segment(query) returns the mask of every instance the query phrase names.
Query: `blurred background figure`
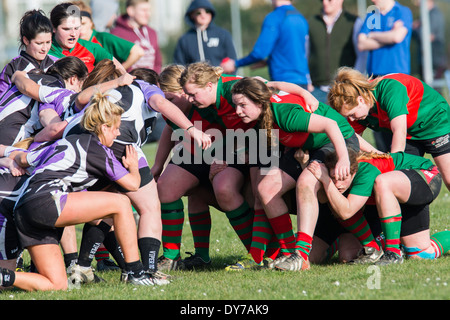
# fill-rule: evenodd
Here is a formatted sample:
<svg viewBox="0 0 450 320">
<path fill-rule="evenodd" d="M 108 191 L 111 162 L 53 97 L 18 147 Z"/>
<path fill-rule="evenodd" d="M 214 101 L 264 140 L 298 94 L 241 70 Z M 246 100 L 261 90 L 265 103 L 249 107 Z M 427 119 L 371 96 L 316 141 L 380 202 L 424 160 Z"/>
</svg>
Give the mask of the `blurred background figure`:
<svg viewBox="0 0 450 320">
<path fill-rule="evenodd" d="M 155 30 L 148 26 L 150 20 L 151 10 L 149 0 L 126 0 L 126 13 L 122 15 L 116 20 L 115 27 L 111 29 L 111 33 L 121 38 L 128 40 L 141 47 L 144 51 L 144 55 L 127 70 L 130 71 L 140 68 L 152 69 L 159 74 L 162 68 L 162 55 L 159 47 L 157 34 Z M 158 141 L 165 124 L 164 120 L 159 114 L 153 130 L 146 142 L 151 142 Z"/>
<path fill-rule="evenodd" d="M 237 56 L 231 35 L 228 31 L 218 26 L 213 22 L 216 12 L 214 7 L 209 0 L 193 0 L 189 6 L 185 15 L 185 21 L 191 28 L 179 38 L 174 54 L 174 64 L 186 65 L 195 62 L 201 62 L 206 61 L 215 66 L 219 66 L 222 61 L 227 58 L 235 60 Z"/>
<path fill-rule="evenodd" d="M 372 0 L 377 9 L 370 10 L 366 17 L 358 37 L 358 49 L 362 51 L 368 51 L 367 69 L 367 73 L 374 77 L 381 76 L 392 73 L 399 73 L 410 74 L 411 70 L 411 62 L 410 47 L 412 32 L 412 12 L 408 7 L 404 6 L 393 0 Z M 386 132 L 374 132 L 374 136 L 377 149 L 387 153 L 390 149 L 392 135 Z"/>
<path fill-rule="evenodd" d="M 442 78 L 447 67 L 446 43 L 445 38 L 445 18 L 441 10 L 436 4 L 434 0 L 427 0 L 427 5 L 429 13 L 431 49 L 432 57 L 432 63 L 434 78 L 438 79 Z M 415 20 L 413 23 L 413 36 L 421 45 L 421 27 L 420 20 Z M 421 54 L 420 45 L 418 51 L 417 49 L 419 69 L 422 74 L 422 54 Z M 413 0 L 414 4 L 418 6 L 420 5 L 420 0 Z"/>
<path fill-rule="evenodd" d="M 132 42 L 140 46 L 144 50 L 144 54 L 136 63 L 132 65 L 131 70 L 138 68 L 146 68 L 154 70 L 158 73 L 161 71 L 162 63 L 162 58 L 158 42 L 156 31 L 148 26 L 150 18 L 150 4 L 148 0 L 127 0 L 126 5 L 126 13 L 119 17 L 116 21 L 115 28 L 111 29 L 111 33 L 121 38 Z"/>
<path fill-rule="evenodd" d="M 119 0 L 90 0 L 90 6 L 92 9 L 92 20 L 94 24 L 97 31 L 102 32 L 109 31 L 113 26 L 115 21 L 118 17 L 119 9 Z"/>
<path fill-rule="evenodd" d="M 267 63 L 271 80 L 290 82 L 301 86 L 306 89 L 310 83 L 310 78 L 307 57 L 307 49 L 308 33 L 309 29 L 307 21 L 299 11 L 295 8 L 290 0 L 272 0 L 273 11 L 265 17 L 260 34 L 250 54 L 242 59 L 237 60 L 229 59 L 223 63 L 221 65 L 225 73 L 233 73 L 237 68 L 258 63 L 261 67 Z"/>
<path fill-rule="evenodd" d="M 341 66 L 355 67 L 360 71 L 364 72 L 365 68 L 367 52 L 360 52 L 357 48 L 357 36 L 360 30 L 363 20 L 343 9 L 344 0 L 322 0 L 322 8 L 320 13 L 308 19 L 309 29 L 309 68 L 311 75 L 311 80 L 314 87 L 313 95 L 321 102 L 327 103 L 327 95 L 329 86 L 335 75 L 336 70 Z"/>
</svg>

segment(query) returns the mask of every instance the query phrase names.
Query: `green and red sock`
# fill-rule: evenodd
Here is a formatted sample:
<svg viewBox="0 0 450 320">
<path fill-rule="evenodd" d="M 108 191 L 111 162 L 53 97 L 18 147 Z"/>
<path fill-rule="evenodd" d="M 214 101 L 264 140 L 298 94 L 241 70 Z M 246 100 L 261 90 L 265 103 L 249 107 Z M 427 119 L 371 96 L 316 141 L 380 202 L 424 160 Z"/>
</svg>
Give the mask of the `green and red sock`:
<svg viewBox="0 0 450 320">
<path fill-rule="evenodd" d="M 338 251 L 339 241 L 339 236 L 329 247 L 326 252 L 326 256 L 325 261 L 327 261 L 331 259 Z"/>
<path fill-rule="evenodd" d="M 376 249 L 376 250 L 380 250 L 380 247 L 374 237 L 372 233 L 369 225 L 364 215 L 362 209 L 350 218 L 346 220 L 340 220 L 341 225 L 353 234 L 360 242 L 364 246 L 372 247 Z"/>
<path fill-rule="evenodd" d="M 209 249 L 210 245 L 211 221 L 211 216 L 209 211 L 202 211 L 204 212 L 194 213 L 189 212 L 189 219 L 192 232 L 195 250 L 195 253 L 199 255 L 206 262 L 210 261 Z"/>
<path fill-rule="evenodd" d="M 161 213 L 163 230 L 162 231 L 163 253 L 164 257 L 174 260 L 177 260 L 180 256 L 180 250 L 181 244 L 182 232 L 184 221 L 184 205 L 181 199 L 170 203 L 161 203 Z"/>
<path fill-rule="evenodd" d="M 266 215 L 264 210 L 260 209 L 254 211 L 254 215 L 252 235 L 252 241 L 250 249 L 250 253 L 257 264 L 261 263 L 267 250 L 267 247 L 273 235 L 273 231 L 268 219 Z"/>
<path fill-rule="evenodd" d="M 292 225 L 292 221 L 288 212 L 277 217 L 269 219 L 270 224 L 278 240 L 279 246 L 283 255 L 288 255 L 294 252 L 296 240 Z"/>
<path fill-rule="evenodd" d="M 274 260 L 277 258 L 281 251 L 280 245 L 277 238 L 274 234 L 269 242 L 267 246 L 266 252 L 265 256 L 271 259 Z"/>
<path fill-rule="evenodd" d="M 313 238 L 307 234 L 303 232 L 298 232 L 297 235 L 296 240 L 296 244 L 295 249 L 298 250 L 304 261 L 307 261 L 312 248 L 312 244 Z"/>
<path fill-rule="evenodd" d="M 110 255 L 108 250 L 107 250 L 103 244 L 101 244 L 99 248 L 97 250 L 95 254 L 95 258 L 97 262 L 102 260 L 106 260 L 109 259 Z"/>
<path fill-rule="evenodd" d="M 244 245 L 247 251 L 251 250 L 250 249 L 252 238 L 252 229 L 254 213 L 252 208 L 250 208 L 248 204 L 245 200 L 239 207 L 234 210 L 229 211 L 225 212 L 226 215 L 231 225 L 235 231 L 241 241 Z"/>
<path fill-rule="evenodd" d="M 435 259 L 441 256 L 450 251 L 450 231 L 446 230 L 447 231 L 443 231 L 433 234 L 430 238 L 432 246 L 435 248 L 436 255 Z"/>
<path fill-rule="evenodd" d="M 387 217 L 380 217 L 381 227 L 384 234 L 386 243 L 385 248 L 386 251 L 391 251 L 397 254 L 397 255 L 401 255 L 400 245 L 400 241 L 401 223 L 402 218 L 401 213 L 393 216 Z"/>
</svg>

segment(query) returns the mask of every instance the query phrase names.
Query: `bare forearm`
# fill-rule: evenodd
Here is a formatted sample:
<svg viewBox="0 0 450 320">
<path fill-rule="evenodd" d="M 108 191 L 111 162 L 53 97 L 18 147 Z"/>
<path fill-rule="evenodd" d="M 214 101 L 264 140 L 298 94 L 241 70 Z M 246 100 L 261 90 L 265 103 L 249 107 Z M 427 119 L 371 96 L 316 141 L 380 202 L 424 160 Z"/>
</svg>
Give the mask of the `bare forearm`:
<svg viewBox="0 0 450 320">
<path fill-rule="evenodd" d="M 339 191 L 334 184 L 331 179 L 328 179 L 321 181 L 324 188 L 325 193 L 331 206 L 335 212 L 341 219 L 345 220 L 353 216 L 354 212 L 351 211 L 350 203 L 346 197 L 342 194 Z"/>
<path fill-rule="evenodd" d="M 13 76 L 12 80 L 13 80 L 15 85 L 20 92 L 25 95 L 30 97 L 35 100 L 40 101 L 39 92 L 40 85 L 39 85 L 32 80 L 28 78 L 22 73 L 16 72 Z"/>
<path fill-rule="evenodd" d="M 391 148 L 391 153 L 400 152 L 405 150 L 406 144 L 406 140 L 405 135 L 406 137 L 406 131 L 405 133 L 399 132 L 397 132 L 393 134 Z"/>
<path fill-rule="evenodd" d="M 396 117 L 391 120 L 391 129 L 393 134 L 391 146 L 391 152 L 395 152 L 404 151 L 406 146 L 407 126 L 407 116 L 405 115 L 401 115 Z"/>
<path fill-rule="evenodd" d="M 65 129 L 67 125 L 67 121 L 61 121 L 59 122 L 54 122 L 45 127 L 38 133 L 36 135 L 34 138 L 35 143 L 36 142 L 43 142 L 55 140 L 61 138 Z"/>
<path fill-rule="evenodd" d="M 348 153 L 346 145 L 345 140 L 336 122 L 334 121 L 330 121 L 330 124 L 326 126 L 325 131 L 325 132 L 330 140 L 334 146 L 338 157 L 338 159 L 342 160 L 343 159 L 348 159 Z"/>
<path fill-rule="evenodd" d="M 157 111 L 161 113 L 171 121 L 175 124 L 182 129 L 186 129 L 193 125 L 192 123 L 179 108 L 169 101 L 159 95 L 153 95 L 150 99 L 149 103 L 152 108 Z"/>
<path fill-rule="evenodd" d="M 365 34 L 361 34 L 358 39 L 358 46 L 357 46 L 359 51 L 369 51 L 378 49 L 382 47 L 382 44 L 379 42 L 375 40 L 370 38 L 366 35 Z"/>
<path fill-rule="evenodd" d="M 135 44 L 132 48 L 128 57 L 127 60 L 122 63 L 123 67 L 127 70 L 133 65 L 144 55 L 144 51 L 143 50 L 140 46 L 136 45 Z"/>
</svg>

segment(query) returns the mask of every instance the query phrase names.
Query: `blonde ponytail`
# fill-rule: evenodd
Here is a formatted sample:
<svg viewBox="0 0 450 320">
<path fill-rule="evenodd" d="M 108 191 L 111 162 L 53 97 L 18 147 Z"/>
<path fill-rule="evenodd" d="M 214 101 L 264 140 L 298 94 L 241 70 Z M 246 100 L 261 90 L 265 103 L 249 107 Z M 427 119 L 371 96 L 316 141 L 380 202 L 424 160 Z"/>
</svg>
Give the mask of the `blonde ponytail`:
<svg viewBox="0 0 450 320">
<path fill-rule="evenodd" d="M 185 66 L 173 64 L 164 68 L 159 75 L 159 83 L 160 87 L 163 92 L 167 92 L 176 93 L 183 92 L 183 88 L 180 84 L 181 73 L 185 70 Z"/>
<path fill-rule="evenodd" d="M 369 105 L 375 104 L 375 99 L 373 92 L 379 81 L 379 79 L 371 80 L 373 79 L 364 75 L 357 70 L 347 67 L 340 67 L 338 70 L 335 78 L 330 88 L 328 95 L 328 100 L 331 106 L 339 112 L 344 108 L 350 110 L 358 105 L 357 99 L 360 95 Z"/>
<path fill-rule="evenodd" d="M 214 67 L 207 63 L 203 62 L 196 62 L 198 63 L 193 63 L 187 66 L 185 70 L 182 73 L 180 77 L 180 85 L 183 87 L 188 83 L 194 84 L 198 86 L 203 88 L 210 82 L 216 84 L 220 78 L 223 73 L 223 69 L 220 67 Z"/>
<path fill-rule="evenodd" d="M 90 105 L 85 109 L 81 122 L 82 127 L 89 131 L 94 133 L 98 136 L 101 132 L 101 125 L 105 124 L 110 127 L 117 123 L 124 112 L 123 108 L 116 104 L 109 101 L 108 95 L 97 91 L 92 97 Z"/>
</svg>

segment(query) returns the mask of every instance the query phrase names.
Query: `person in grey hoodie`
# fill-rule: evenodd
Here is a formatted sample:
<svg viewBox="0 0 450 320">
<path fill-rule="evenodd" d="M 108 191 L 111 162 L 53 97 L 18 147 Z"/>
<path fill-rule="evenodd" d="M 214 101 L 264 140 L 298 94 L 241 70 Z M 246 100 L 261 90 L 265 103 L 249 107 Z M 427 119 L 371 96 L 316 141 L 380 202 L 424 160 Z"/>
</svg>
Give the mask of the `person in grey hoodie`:
<svg viewBox="0 0 450 320">
<path fill-rule="evenodd" d="M 225 58 L 236 59 L 236 52 L 231 35 L 228 31 L 214 24 L 214 20 L 216 12 L 210 1 L 206 0 L 193 0 L 187 10 L 185 16 L 186 23 L 191 26 L 191 29 L 181 36 L 177 44 L 174 54 L 174 63 L 184 65 L 196 62 L 204 61 L 218 67 Z"/>
</svg>

